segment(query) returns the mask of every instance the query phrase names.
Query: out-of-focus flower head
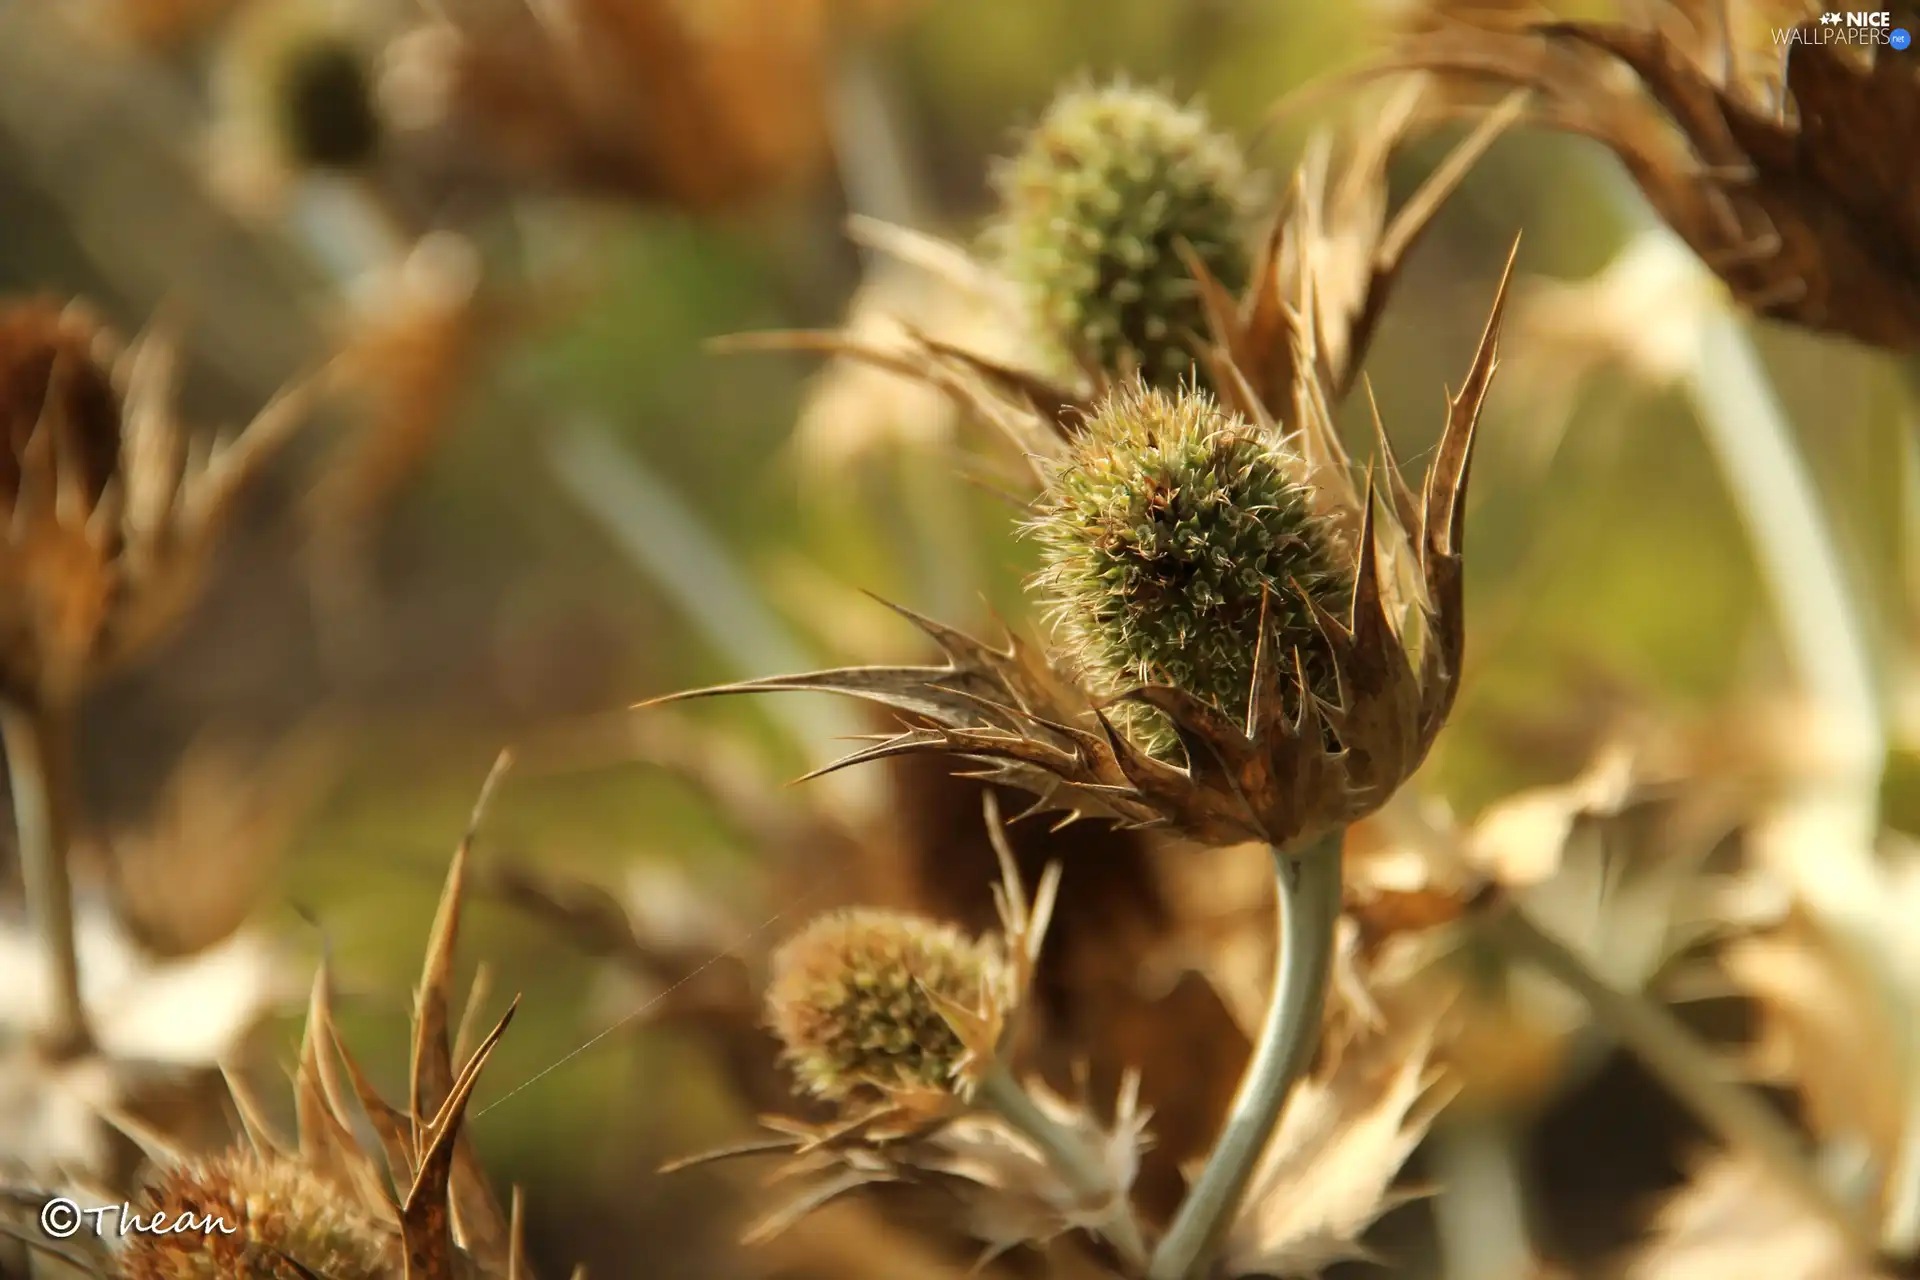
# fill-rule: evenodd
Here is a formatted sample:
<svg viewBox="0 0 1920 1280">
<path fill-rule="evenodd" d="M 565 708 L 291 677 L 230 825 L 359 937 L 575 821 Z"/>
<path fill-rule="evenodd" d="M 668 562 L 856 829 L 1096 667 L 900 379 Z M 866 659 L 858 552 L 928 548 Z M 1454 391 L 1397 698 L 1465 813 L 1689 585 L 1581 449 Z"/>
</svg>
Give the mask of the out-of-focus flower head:
<svg viewBox="0 0 1920 1280">
<path fill-rule="evenodd" d="M 190 437 L 172 409 L 175 350 L 165 332 L 151 332 L 123 355 L 111 335 L 82 307 L 39 300 L 0 304 L 0 413 L 7 446 L 0 458 L 0 498 L 8 521 L 0 565 L 0 693 L 13 700 L 68 702 L 91 679 L 138 654 L 164 632 L 192 602 L 214 546 L 244 488 L 306 417 L 318 383 L 303 384 L 273 400 L 237 437 L 211 444 Z"/>
<path fill-rule="evenodd" d="M 1149 385 L 1172 389 L 1196 373 L 1195 349 L 1207 319 L 1189 258 L 1232 291 L 1244 287 L 1251 267 L 1247 236 L 1249 182 L 1245 160 L 1235 139 L 1214 129 L 1201 109 L 1122 83 L 1071 88 L 1060 94 L 994 177 L 1001 204 L 988 235 L 1003 273 L 1020 287 L 1035 316 L 1035 325 L 1062 370 L 1137 371 Z"/>
<path fill-rule="evenodd" d="M 248 0 L 223 31 L 214 72 L 215 112 L 209 146 L 215 184 L 243 210 L 276 208 L 291 183 L 307 172 L 359 172 L 373 164 L 386 141 L 387 126 L 374 91 L 382 28 L 379 12 L 365 0 Z"/>
<path fill-rule="evenodd" d="M 822 0 L 730 0 L 697 4 L 676 0 L 562 0 L 558 3 L 460 1 L 444 6 L 389 48 L 381 78 L 381 96 L 411 152 L 449 176 L 714 210 L 752 200 L 805 181 L 823 168 L 829 153 L 828 67 L 839 21 L 884 21 L 893 5 L 845 7 Z"/>
</svg>

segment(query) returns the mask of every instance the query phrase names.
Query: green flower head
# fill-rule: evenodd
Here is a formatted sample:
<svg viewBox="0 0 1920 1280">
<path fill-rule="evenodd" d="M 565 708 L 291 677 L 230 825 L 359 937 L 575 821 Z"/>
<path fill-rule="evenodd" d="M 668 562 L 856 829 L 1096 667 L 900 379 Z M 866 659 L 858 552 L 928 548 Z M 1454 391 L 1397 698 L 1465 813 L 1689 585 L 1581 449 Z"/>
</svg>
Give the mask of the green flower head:
<svg viewBox="0 0 1920 1280">
<path fill-rule="evenodd" d="M 1243 233 L 1248 180 L 1242 151 L 1231 137 L 1214 130 L 1203 112 L 1157 93 L 1119 85 L 1067 90 L 1053 102 L 1016 155 L 1002 164 L 994 176 L 1001 209 L 989 235 L 1006 274 L 1027 294 L 1043 339 L 1054 346 L 1056 359 L 1087 359 L 1112 374 L 1134 368 L 1151 385 L 1171 388 L 1190 376 L 1195 366 L 1192 339 L 1206 333 L 1206 316 L 1193 274 L 1177 247 L 1183 241 L 1222 285 L 1237 293 L 1246 283 L 1251 266 Z"/>
<path fill-rule="evenodd" d="M 839 1099 L 866 1085 L 884 1091 L 951 1088 L 967 1052 L 961 1038 L 941 1012 L 937 997 L 972 1012 L 993 1003 L 1007 988 L 1006 964 L 998 948 L 949 926 L 907 914 L 872 908 L 832 912 L 813 921 L 776 952 L 767 1000 L 768 1021 L 802 1085 L 817 1096 Z"/>
<path fill-rule="evenodd" d="M 317 1275 L 336 1280 L 371 1280 L 394 1275 L 400 1262 L 396 1234 L 383 1229 L 326 1178 L 292 1160 L 241 1150 L 170 1170 L 134 1209 L 146 1221 L 158 1212 L 169 1225 L 190 1216 L 203 1229 L 129 1232 L 115 1264 L 121 1280 L 290 1280 Z"/>
<path fill-rule="evenodd" d="M 1134 384 L 1116 389 L 1084 426 L 1052 477 L 1029 531 L 1041 545 L 1044 567 L 1037 580 L 1062 642 L 1097 691 L 1115 693 L 1143 684 L 1169 685 L 1200 697 L 1232 717 L 1246 712 L 1263 605 L 1281 653 L 1299 649 L 1314 691 L 1335 702 L 1338 696 L 1311 605 L 1344 617 L 1351 590 L 1350 570 L 1331 521 L 1316 510 L 1302 460 L 1272 435 L 1219 408 L 1209 396 L 1196 391 L 1165 392 Z M 1158 755 L 1173 748 L 1171 730 L 1157 713 L 1125 703 L 1114 709 L 1124 729 Z"/>
</svg>

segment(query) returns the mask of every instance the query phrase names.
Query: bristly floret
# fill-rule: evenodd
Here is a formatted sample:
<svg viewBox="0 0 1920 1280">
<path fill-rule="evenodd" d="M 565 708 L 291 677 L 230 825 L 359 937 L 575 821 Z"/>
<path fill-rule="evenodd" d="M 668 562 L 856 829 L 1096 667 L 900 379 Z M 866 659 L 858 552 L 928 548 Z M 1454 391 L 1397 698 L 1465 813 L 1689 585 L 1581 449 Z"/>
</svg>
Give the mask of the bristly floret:
<svg viewBox="0 0 1920 1280">
<path fill-rule="evenodd" d="M 1142 685 L 1168 685 L 1201 697 L 1232 718 L 1246 713 L 1263 610 L 1278 653 L 1300 652 L 1313 690 L 1329 702 L 1339 702 L 1338 689 L 1308 597 L 1334 616 L 1345 614 L 1352 584 L 1333 524 L 1315 508 L 1303 461 L 1272 435 L 1219 408 L 1209 396 L 1190 389 L 1171 394 L 1132 384 L 1115 389 L 1085 425 L 1052 475 L 1028 531 L 1042 546 L 1045 566 L 1038 578 L 1061 641 L 1089 680 L 1107 694 Z M 1114 710 L 1129 733 L 1158 755 L 1172 749 L 1173 737 L 1162 716 L 1123 704 Z"/>
<path fill-rule="evenodd" d="M 1028 294 L 1039 330 L 1063 358 L 1088 360 L 1111 374 L 1135 367 L 1151 386 L 1173 387 L 1196 368 L 1191 342 L 1207 328 L 1200 292 L 1177 246 L 1184 241 L 1217 281 L 1237 292 L 1251 272 L 1244 232 L 1248 182 L 1243 154 L 1234 139 L 1213 129 L 1203 111 L 1154 92 L 1117 85 L 1067 90 L 1057 97 L 1021 147 L 994 175 L 1001 211 L 989 234 L 1007 275 Z"/>
<path fill-rule="evenodd" d="M 844 1100 L 863 1086 L 889 1091 L 952 1090 L 969 1050 L 942 1010 L 942 1003 L 974 1011 L 989 1005 L 1009 980 L 1005 959 L 992 943 L 972 938 L 954 927 L 907 914 L 875 909 L 850 909 L 818 917 L 776 952 L 766 1001 L 768 1020 L 801 1084 L 815 1096 Z"/>
<path fill-rule="evenodd" d="M 335 1280 L 374 1280 L 394 1274 L 399 1264 L 398 1234 L 391 1227 L 372 1220 L 359 1205 L 316 1172 L 292 1160 L 239 1149 L 207 1161 L 171 1169 L 135 1208 L 144 1220 L 161 1213 L 166 1223 L 218 1220 L 201 1229 L 129 1232 L 114 1271 L 123 1280 L 291 1280 L 316 1275 Z"/>
</svg>

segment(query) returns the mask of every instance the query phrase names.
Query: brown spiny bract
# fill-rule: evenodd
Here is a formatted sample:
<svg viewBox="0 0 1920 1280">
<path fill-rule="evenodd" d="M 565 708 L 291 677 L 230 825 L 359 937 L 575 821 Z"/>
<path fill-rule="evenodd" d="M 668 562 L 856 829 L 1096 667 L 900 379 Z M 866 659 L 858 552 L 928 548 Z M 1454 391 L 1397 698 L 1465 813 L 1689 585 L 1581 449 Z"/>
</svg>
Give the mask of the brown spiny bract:
<svg viewBox="0 0 1920 1280">
<path fill-rule="evenodd" d="M 1529 114 L 1544 125 L 1595 138 L 1613 150 L 1654 209 L 1753 312 L 1896 351 L 1920 351 L 1920 171 L 1904 158 L 1920 121 L 1920 67 L 1909 53 L 1832 36 L 1841 24 L 1818 23 L 1819 9 L 1795 3 L 1745 25 L 1730 22 L 1726 6 L 1679 5 L 1690 21 L 1643 26 L 1625 22 L 1528 20 L 1458 21 L 1411 38 L 1390 62 L 1468 85 L 1502 81 L 1535 91 Z"/>
<path fill-rule="evenodd" d="M 870 909 L 854 909 L 822 915 L 775 953 L 767 1003 L 768 1020 L 804 1088 L 821 1097 L 840 1099 L 867 1085 L 883 1091 L 952 1088 L 968 1049 L 942 1009 L 942 1001 L 974 1012 L 986 1006 L 1007 983 L 1006 965 L 997 948 L 947 925 L 904 914 Z"/>
<path fill-rule="evenodd" d="M 165 343 L 150 337 L 123 355 L 112 335 L 82 307 L 31 300 L 0 303 L 0 456 L 0 696 L 18 702 L 68 702 L 90 678 L 130 656 L 157 637 L 193 599 L 200 575 L 226 514 L 253 474 L 304 417 L 309 393 L 294 392 L 273 402 L 241 436 L 209 448 L 192 448 L 171 410 L 172 355 Z"/>
<path fill-rule="evenodd" d="M 317 1173 L 292 1160 L 242 1149 L 168 1171 L 132 1209 L 146 1221 L 160 1213 L 167 1224 L 200 1223 L 192 1229 L 129 1231 L 115 1265 L 122 1280 L 297 1280 L 315 1274 L 333 1280 L 372 1280 L 391 1275 L 398 1265 L 397 1239 L 390 1227 L 369 1217 L 360 1206 Z"/>
</svg>

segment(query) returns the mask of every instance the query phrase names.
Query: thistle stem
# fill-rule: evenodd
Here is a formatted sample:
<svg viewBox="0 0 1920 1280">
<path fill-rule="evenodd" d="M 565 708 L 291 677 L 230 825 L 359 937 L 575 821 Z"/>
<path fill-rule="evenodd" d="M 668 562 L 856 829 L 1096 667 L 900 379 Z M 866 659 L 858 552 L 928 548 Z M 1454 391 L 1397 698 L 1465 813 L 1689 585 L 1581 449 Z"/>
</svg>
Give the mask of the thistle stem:
<svg viewBox="0 0 1920 1280">
<path fill-rule="evenodd" d="M 1232 1223 L 1295 1082 L 1309 1064 L 1319 1038 L 1331 970 L 1335 930 L 1341 909 L 1343 829 L 1334 829 L 1295 854 L 1272 846 L 1277 888 L 1278 952 L 1272 1001 L 1253 1056 L 1216 1145 L 1154 1253 L 1148 1272 L 1149 1280 L 1194 1280 L 1203 1275 Z"/>
<path fill-rule="evenodd" d="M 1535 1257 L 1527 1222 L 1526 1182 L 1517 1162 L 1516 1139 L 1501 1116 L 1485 1112 L 1456 1117 L 1434 1133 L 1435 1181 L 1446 1190 L 1432 1201 L 1446 1280 L 1521 1280 L 1530 1274 Z"/>
<path fill-rule="evenodd" d="M 1749 1091 L 1727 1080 L 1715 1058 L 1688 1030 L 1660 1006 L 1609 985 L 1579 954 L 1538 926 L 1511 900 L 1493 891 L 1476 908 L 1476 920 L 1484 935 L 1507 955 L 1535 965 L 1585 1001 L 1595 1017 L 1731 1148 L 1755 1159 L 1811 1212 L 1839 1231 L 1859 1257 L 1870 1258 L 1876 1252 L 1871 1231 L 1817 1176 L 1803 1143 L 1779 1116 Z"/>
<path fill-rule="evenodd" d="M 0 737 L 4 740 L 29 917 L 44 946 L 49 993 L 48 1020 L 43 1032 L 43 1048 L 58 1061 L 84 1055 L 94 1044 L 82 1001 L 75 938 L 73 901 L 68 856 L 73 809 L 70 715 L 62 708 L 0 706 Z"/>
<path fill-rule="evenodd" d="M 1146 1260 L 1146 1249 L 1125 1190 L 1116 1186 L 1099 1159 L 1078 1137 L 1055 1122 L 1038 1105 L 1004 1065 L 996 1064 L 976 1087 L 974 1102 L 992 1111 L 1039 1147 L 1055 1169 L 1076 1193 L 1109 1206 L 1100 1231 L 1120 1252 L 1127 1262 L 1136 1265 Z"/>
</svg>

